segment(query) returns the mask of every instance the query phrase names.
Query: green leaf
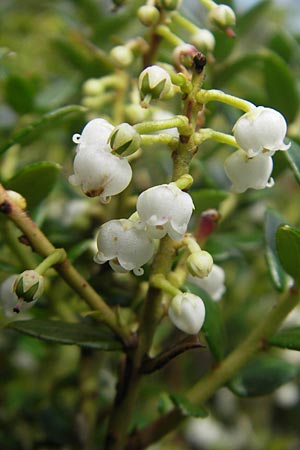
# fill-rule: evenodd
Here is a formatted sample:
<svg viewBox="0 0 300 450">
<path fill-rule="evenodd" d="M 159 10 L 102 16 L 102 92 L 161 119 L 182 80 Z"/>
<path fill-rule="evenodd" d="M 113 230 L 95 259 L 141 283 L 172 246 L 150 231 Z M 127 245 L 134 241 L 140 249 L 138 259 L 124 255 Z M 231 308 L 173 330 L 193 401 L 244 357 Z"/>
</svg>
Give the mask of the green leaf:
<svg viewBox="0 0 300 450">
<path fill-rule="evenodd" d="M 286 361 L 272 355 L 264 354 L 257 356 L 252 360 L 233 378 L 229 384 L 229 388 L 237 395 L 243 397 L 252 397 L 266 395 L 270 394 L 282 385 L 296 377 L 297 371 L 295 367 Z"/>
<path fill-rule="evenodd" d="M 4 153 L 7 150 L 12 146 L 16 144 L 24 144 L 29 139 L 33 137 L 37 132 L 42 130 L 44 126 L 54 122 L 60 120 L 65 116 L 72 113 L 82 113 L 86 111 L 86 108 L 78 105 L 70 105 L 55 110 L 45 114 L 40 118 L 32 123 L 21 130 L 16 132 L 12 137 L 12 138 L 0 145 L 0 154 Z"/>
<path fill-rule="evenodd" d="M 230 194 L 226 191 L 219 190 L 213 189 L 202 189 L 200 190 L 196 190 L 191 192 L 193 200 L 197 213 L 204 211 L 208 209 L 214 208 L 218 209 L 220 203 L 226 199 Z"/>
<path fill-rule="evenodd" d="M 244 14 L 238 17 L 237 24 L 237 31 L 238 37 L 248 31 L 249 29 L 252 30 L 252 29 L 262 17 L 267 10 L 268 10 L 271 5 L 271 0 L 263 0 L 256 3 L 253 7 L 248 9 Z"/>
<path fill-rule="evenodd" d="M 50 193 L 54 186 L 61 168 L 61 166 L 52 162 L 44 161 L 42 162 L 34 163 L 26 166 L 16 173 L 15 176 L 8 180 L 5 184 L 6 189 L 17 191 L 26 199 L 28 209 L 34 208 Z"/>
<path fill-rule="evenodd" d="M 21 114 L 25 114 L 32 111 L 34 106 L 34 98 L 36 90 L 34 80 L 27 78 L 22 77 L 18 75 L 11 75 L 6 79 L 5 88 L 5 97 L 7 102 L 17 113 Z"/>
<path fill-rule="evenodd" d="M 265 220 L 264 230 L 265 236 L 265 245 L 266 259 L 271 279 L 276 290 L 280 292 L 285 291 L 287 284 L 287 275 L 284 270 L 279 260 L 277 252 L 276 247 L 275 237 L 277 228 L 282 224 L 286 222 L 279 213 L 274 210 L 270 209 L 266 211 Z"/>
<path fill-rule="evenodd" d="M 279 331 L 276 335 L 268 339 L 268 343 L 273 346 L 292 350 L 296 350 L 300 351 L 300 328 L 298 327 L 292 327 L 294 328 L 290 328 Z"/>
<path fill-rule="evenodd" d="M 169 396 L 174 405 L 175 406 L 179 409 L 183 415 L 189 417 L 204 418 L 208 416 L 208 412 L 201 406 L 192 404 L 188 399 L 181 395 L 177 394 L 170 394 Z"/>
<path fill-rule="evenodd" d="M 209 295 L 204 290 L 192 283 L 188 283 L 185 285 L 188 290 L 194 294 L 199 296 L 203 301 L 205 305 L 205 321 L 201 331 L 202 331 L 204 335 L 208 345 L 213 355 L 218 362 L 223 359 L 225 348 L 225 335 L 224 326 L 220 312 L 219 305 L 211 299 Z"/>
<path fill-rule="evenodd" d="M 92 326 L 82 323 L 69 323 L 60 321 L 36 319 L 32 319 L 34 320 L 16 321 L 11 322 L 5 327 L 37 338 L 51 342 L 55 342 L 61 344 L 72 344 L 87 348 L 109 351 L 118 350 L 122 350 L 122 345 L 112 333 L 101 325 L 97 326 Z"/>
<path fill-rule="evenodd" d="M 276 238 L 276 246 L 280 261 L 284 269 L 295 281 L 299 286 L 300 282 L 300 229 L 286 225 L 282 225 L 277 229 Z"/>
<path fill-rule="evenodd" d="M 291 145 L 290 147 L 287 151 L 283 152 L 284 156 L 286 157 L 287 161 L 291 168 L 295 177 L 296 181 L 300 184 L 300 145 L 291 139 L 290 140 Z"/>
</svg>

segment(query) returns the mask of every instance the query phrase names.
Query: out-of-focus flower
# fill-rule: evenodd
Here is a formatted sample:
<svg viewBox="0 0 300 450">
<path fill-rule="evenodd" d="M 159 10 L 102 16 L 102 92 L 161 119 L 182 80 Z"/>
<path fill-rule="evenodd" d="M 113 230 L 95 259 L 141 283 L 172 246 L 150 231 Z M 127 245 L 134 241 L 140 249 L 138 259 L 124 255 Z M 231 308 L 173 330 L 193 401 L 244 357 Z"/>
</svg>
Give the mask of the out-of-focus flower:
<svg viewBox="0 0 300 450">
<path fill-rule="evenodd" d="M 220 4 L 210 10 L 208 17 L 210 21 L 222 29 L 234 26 L 236 22 L 236 17 L 234 11 L 228 5 Z"/>
<path fill-rule="evenodd" d="M 189 276 L 188 280 L 196 285 L 200 287 L 207 292 L 212 299 L 216 301 L 220 300 L 226 289 L 225 284 L 225 274 L 224 269 L 214 263 L 210 272 L 207 277 L 200 279 L 194 276 Z"/>
</svg>

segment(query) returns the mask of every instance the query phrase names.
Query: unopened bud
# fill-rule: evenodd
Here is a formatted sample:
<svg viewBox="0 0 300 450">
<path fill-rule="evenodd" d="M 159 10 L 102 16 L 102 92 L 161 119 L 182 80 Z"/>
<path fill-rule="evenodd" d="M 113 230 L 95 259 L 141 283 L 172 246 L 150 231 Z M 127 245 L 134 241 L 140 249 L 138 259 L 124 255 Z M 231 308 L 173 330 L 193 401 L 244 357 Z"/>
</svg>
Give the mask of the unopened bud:
<svg viewBox="0 0 300 450">
<path fill-rule="evenodd" d="M 191 36 L 191 42 L 196 48 L 205 53 L 207 52 L 211 52 L 214 50 L 215 44 L 215 40 L 214 36 L 209 30 L 205 29 L 199 29 L 198 31 Z"/>
<path fill-rule="evenodd" d="M 157 8 L 153 6 L 149 5 L 143 5 L 145 6 L 141 6 L 138 10 L 138 17 L 141 23 L 146 26 L 148 27 L 156 25 L 158 23 L 160 16 L 160 14 Z"/>
<path fill-rule="evenodd" d="M 200 278 L 204 278 L 208 276 L 212 269 L 213 263 L 213 258 L 208 252 L 200 250 L 202 251 L 195 252 L 189 255 L 187 259 L 187 267 L 191 275 Z"/>
<path fill-rule="evenodd" d="M 163 8 L 170 11 L 179 8 L 182 2 L 182 0 L 161 0 L 161 4 L 162 8 Z"/>
<path fill-rule="evenodd" d="M 143 101 L 146 96 L 155 99 L 162 99 L 170 92 L 172 88 L 172 84 L 171 79 L 168 73 L 162 68 L 156 65 L 152 65 L 143 70 L 139 77 L 139 88 L 141 95 Z"/>
<path fill-rule="evenodd" d="M 44 279 L 39 273 L 34 270 L 26 270 L 17 277 L 14 285 L 14 289 L 16 294 L 18 298 L 22 298 L 26 302 L 32 302 L 40 297 L 44 289 Z"/>
<path fill-rule="evenodd" d="M 100 79 L 92 78 L 90 79 L 88 79 L 83 85 L 83 93 L 87 96 L 93 96 L 101 94 L 103 91 L 103 89 L 102 84 Z"/>
<path fill-rule="evenodd" d="M 211 9 L 208 16 L 210 21 L 222 29 L 226 29 L 226 28 L 234 26 L 236 22 L 236 17 L 234 11 L 227 5 L 221 4 L 215 7 L 216 8 Z"/>
<path fill-rule="evenodd" d="M 199 332 L 204 322 L 205 316 L 205 307 L 202 299 L 194 294 L 186 292 L 187 293 L 181 293 L 175 296 L 172 300 L 169 307 L 168 312 L 169 317 L 172 323 L 180 330 L 188 334 L 194 335 Z"/>
<path fill-rule="evenodd" d="M 127 123 L 122 123 L 115 128 L 112 133 L 110 137 L 110 145 L 113 153 L 124 156 L 127 156 L 134 153 L 140 148 L 141 142 L 141 138 L 139 134 L 132 126 Z"/>
<path fill-rule="evenodd" d="M 120 45 L 115 47 L 110 51 L 110 55 L 113 61 L 118 67 L 122 68 L 127 67 L 132 63 L 133 59 L 133 55 L 131 50 L 125 46 L 124 45 Z"/>
</svg>

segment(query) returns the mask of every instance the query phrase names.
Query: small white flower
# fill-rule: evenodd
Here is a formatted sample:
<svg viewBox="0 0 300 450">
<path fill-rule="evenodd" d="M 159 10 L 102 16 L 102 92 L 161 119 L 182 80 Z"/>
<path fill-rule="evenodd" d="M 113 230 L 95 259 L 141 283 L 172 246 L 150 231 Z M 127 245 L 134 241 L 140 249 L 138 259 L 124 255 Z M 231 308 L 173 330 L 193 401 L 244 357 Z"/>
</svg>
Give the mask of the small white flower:
<svg viewBox="0 0 300 450">
<path fill-rule="evenodd" d="M 160 14 L 158 9 L 154 6 L 150 5 L 142 5 L 138 10 L 138 17 L 141 23 L 146 26 L 149 27 L 154 25 L 158 22 L 160 18 Z"/>
<path fill-rule="evenodd" d="M 232 182 L 231 191 L 238 193 L 243 193 L 249 188 L 258 189 L 262 189 L 266 187 L 272 187 L 274 184 L 274 180 L 270 178 L 273 167 L 273 159 L 265 154 L 260 154 L 250 159 L 243 150 L 238 150 L 231 154 L 225 161 L 224 167 L 227 175 Z"/>
<path fill-rule="evenodd" d="M 279 150 L 286 150 L 290 147 L 290 143 L 285 145 L 283 141 L 286 135 L 287 129 L 287 125 L 285 119 L 280 112 L 270 108 L 260 106 L 255 108 L 254 108 L 239 118 L 233 128 L 233 133 L 238 144 L 248 155 L 250 157 L 254 156 L 266 150 L 272 152 Z"/>
<path fill-rule="evenodd" d="M 94 150 L 102 150 L 111 151 L 108 143 L 108 139 L 110 135 L 114 128 L 114 126 L 104 119 L 100 118 L 96 118 L 88 122 L 85 126 L 81 134 L 74 134 L 72 138 L 74 143 L 78 144 L 77 152 L 78 151 L 91 148 Z"/>
<path fill-rule="evenodd" d="M 214 36 L 209 30 L 205 29 L 199 29 L 198 31 L 191 36 L 191 43 L 195 46 L 200 50 L 204 52 L 210 51 L 211 53 L 214 49 L 215 45 L 215 38 Z"/>
<path fill-rule="evenodd" d="M 189 276 L 188 280 L 196 285 L 200 287 L 207 292 L 212 299 L 212 300 L 219 301 L 226 290 L 225 284 L 225 273 L 222 267 L 215 264 L 213 264 L 211 271 L 207 277 L 201 279 L 193 276 Z"/>
<path fill-rule="evenodd" d="M 17 295 L 14 291 L 14 286 L 15 282 L 19 275 L 15 274 L 10 276 L 1 283 L 0 288 L 0 304 L 6 317 L 13 317 L 16 312 L 23 312 L 32 307 L 37 301 L 33 301 L 28 303 L 18 299 Z"/>
<path fill-rule="evenodd" d="M 155 249 L 154 242 L 141 227 L 140 224 L 128 219 L 120 219 L 118 220 L 112 220 L 107 222 L 101 226 L 97 235 L 97 242 L 98 252 L 95 258 L 95 262 L 102 264 L 108 261 L 114 270 L 120 272 L 133 271 L 135 275 L 142 275 L 144 270 L 140 267 L 145 264 L 152 258 Z"/>
<path fill-rule="evenodd" d="M 177 295 L 172 299 L 168 310 L 168 314 L 171 321 L 177 328 L 186 333 L 191 335 L 197 334 L 200 330 L 204 322 L 205 316 L 205 307 L 203 302 L 201 298 L 191 293 L 186 292 Z"/>
<path fill-rule="evenodd" d="M 126 159 L 114 155 L 104 150 L 95 150 L 91 147 L 83 151 L 81 150 L 76 153 L 73 165 L 74 170 L 74 174 L 69 177 L 69 182 L 74 185 L 81 185 L 82 190 L 87 196 L 92 197 L 99 196 L 102 203 L 108 203 L 111 196 L 118 194 L 126 188 L 130 182 L 132 177 L 132 171 L 130 165 Z"/>
<path fill-rule="evenodd" d="M 162 98 L 169 93 L 172 88 L 172 84 L 171 79 L 167 71 L 159 66 L 153 65 L 148 67 L 142 71 L 139 77 L 139 89 L 143 100 L 148 94 L 154 99 Z"/>
<path fill-rule="evenodd" d="M 174 183 L 170 183 L 152 187 L 140 194 L 137 201 L 137 211 L 142 222 L 146 224 L 148 233 L 154 238 L 161 238 L 167 234 L 174 240 L 180 240 L 187 230 L 188 224 L 192 214 L 194 206 L 191 196 L 187 193 L 180 190 Z"/>
</svg>

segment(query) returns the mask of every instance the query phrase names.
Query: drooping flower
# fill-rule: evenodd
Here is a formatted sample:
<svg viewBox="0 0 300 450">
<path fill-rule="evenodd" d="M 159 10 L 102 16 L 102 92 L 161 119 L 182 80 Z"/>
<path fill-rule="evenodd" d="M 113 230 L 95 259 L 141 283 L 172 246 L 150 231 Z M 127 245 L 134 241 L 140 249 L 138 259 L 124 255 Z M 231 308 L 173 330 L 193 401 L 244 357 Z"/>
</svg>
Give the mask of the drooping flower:
<svg viewBox="0 0 300 450">
<path fill-rule="evenodd" d="M 274 152 L 278 150 L 287 150 L 291 145 L 283 143 L 287 130 L 287 125 L 285 119 L 280 112 L 270 108 L 260 106 L 255 108 L 254 108 L 239 118 L 233 128 L 233 132 L 238 145 L 247 153 L 249 157 L 255 156 L 264 151 Z"/>
<path fill-rule="evenodd" d="M 189 281 L 198 286 L 207 292 L 213 300 L 217 301 L 220 300 L 226 289 L 225 284 L 225 273 L 222 267 L 215 264 L 213 264 L 211 271 L 206 278 L 200 278 L 193 276 L 189 276 L 188 281 Z"/>
<path fill-rule="evenodd" d="M 234 11 L 228 5 L 220 4 L 210 10 L 208 17 L 210 21 L 222 29 L 234 26 L 236 22 L 236 17 Z"/>
<path fill-rule="evenodd" d="M 8 317 L 13 317 L 15 313 L 23 312 L 30 308 L 35 304 L 37 300 L 30 302 L 26 302 L 18 298 L 14 290 L 14 285 L 19 275 L 15 274 L 10 276 L 1 283 L 0 288 L 0 304 L 5 316 Z"/>
<path fill-rule="evenodd" d="M 33 301 L 38 299 L 42 294 L 44 290 L 44 280 L 43 276 L 39 274 L 36 270 L 26 270 L 18 275 L 15 281 L 14 285 L 14 289 L 17 297 L 23 299 L 24 301 L 29 303 Z"/>
<path fill-rule="evenodd" d="M 153 239 L 143 230 L 140 224 L 134 221 L 127 219 L 111 220 L 102 225 L 99 230 L 97 236 L 97 242 L 98 252 L 95 257 L 95 262 L 102 264 L 109 261 L 110 266 L 116 271 L 121 272 L 132 271 L 136 275 L 143 275 L 143 270 L 141 267 L 151 259 L 154 253 L 155 248 Z"/>
<path fill-rule="evenodd" d="M 201 251 L 194 252 L 189 255 L 186 262 L 189 273 L 195 277 L 202 278 L 203 278 L 207 277 L 210 273 L 212 269 L 213 265 L 213 259 L 211 255 L 207 251 L 199 250 Z"/>
<path fill-rule="evenodd" d="M 146 225 L 148 233 L 154 238 L 161 238 L 167 234 L 174 240 L 180 240 L 187 230 L 188 224 L 192 214 L 194 206 L 191 196 L 187 193 L 180 190 L 175 183 L 171 183 L 152 187 L 140 194 L 137 201 L 137 211 L 142 222 Z"/>
<path fill-rule="evenodd" d="M 99 196 L 102 203 L 108 203 L 111 196 L 118 194 L 126 188 L 130 182 L 132 177 L 132 171 L 130 165 L 127 160 L 112 154 L 104 150 L 94 149 L 93 147 L 81 150 L 76 153 L 73 165 L 74 170 L 74 174 L 69 177 L 70 183 L 74 185 L 81 185 L 82 190 L 87 196 L 92 197 Z"/>
<path fill-rule="evenodd" d="M 139 77 L 139 88 L 141 95 L 142 100 L 148 95 L 154 99 L 162 99 L 170 92 L 172 88 L 172 84 L 170 76 L 164 69 L 157 65 L 153 65 L 148 67 L 142 71 Z"/>
<path fill-rule="evenodd" d="M 200 330 L 204 322 L 205 316 L 205 307 L 202 299 L 198 296 L 191 293 L 186 292 L 177 295 L 172 299 L 168 310 L 168 314 L 171 321 L 178 329 L 188 334 L 192 335 L 197 334 Z"/>
<path fill-rule="evenodd" d="M 273 167 L 273 162 L 272 157 L 262 153 L 250 159 L 245 152 L 240 149 L 231 154 L 225 161 L 224 166 L 226 174 L 232 183 L 231 190 L 237 193 L 243 193 L 249 188 L 258 189 L 262 189 L 266 187 L 271 187 L 275 184 L 273 178 L 270 178 Z"/>
<path fill-rule="evenodd" d="M 99 150 L 111 151 L 110 147 L 108 143 L 108 139 L 110 135 L 114 128 L 107 120 L 101 118 L 97 118 L 88 122 L 83 129 L 82 134 L 74 134 L 72 138 L 74 143 L 78 144 L 77 151 L 86 150 L 86 149 Z"/>
</svg>

